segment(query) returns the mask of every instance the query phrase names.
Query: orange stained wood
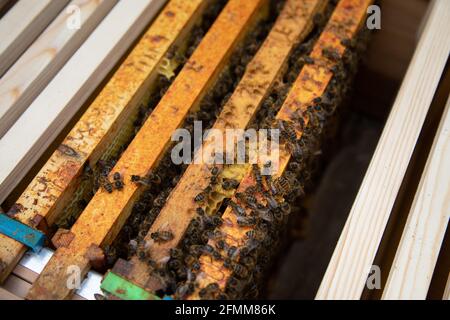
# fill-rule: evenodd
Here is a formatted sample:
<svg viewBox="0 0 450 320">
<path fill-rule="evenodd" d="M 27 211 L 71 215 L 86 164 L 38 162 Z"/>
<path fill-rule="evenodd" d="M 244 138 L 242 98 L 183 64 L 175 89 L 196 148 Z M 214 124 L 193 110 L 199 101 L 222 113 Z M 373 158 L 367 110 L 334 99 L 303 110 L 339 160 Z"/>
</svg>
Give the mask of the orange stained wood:
<svg viewBox="0 0 450 320">
<path fill-rule="evenodd" d="M 16 213 L 14 218 L 26 224 L 39 229 L 43 225 L 52 225 L 61 214 L 63 209 L 70 201 L 79 182 L 83 169 L 86 164 L 94 165 L 107 148 L 129 116 L 135 111 L 149 90 L 151 83 L 156 77 L 160 63 L 170 47 L 177 41 L 186 30 L 205 5 L 205 1 L 199 0 L 186 1 L 182 0 L 171 0 L 166 6 L 126 59 L 74 127 L 19 198 L 14 209 Z M 0 282 L 4 280 L 14 267 L 22 256 L 26 249 L 22 244 L 10 238 L 0 235 L 0 259 L 5 267 L 0 272 Z"/>
<path fill-rule="evenodd" d="M 288 0 L 268 36 L 255 56 L 249 64 L 243 77 L 230 98 L 225 105 L 213 128 L 221 131 L 225 136 L 225 129 L 231 128 L 244 129 L 249 125 L 264 99 L 269 93 L 273 85 L 279 77 L 295 44 L 302 41 L 311 30 L 313 25 L 313 17 L 319 10 L 323 9 L 326 2 L 321 0 Z M 149 255 L 156 261 L 165 260 L 169 255 L 170 249 L 178 246 L 190 222 L 196 215 L 196 209 L 199 205 L 195 203 L 194 197 L 210 184 L 211 168 L 206 161 L 207 157 L 211 158 L 212 148 L 211 140 L 204 142 L 202 151 L 204 164 L 191 164 L 177 185 L 147 234 L 145 241 L 151 241 L 151 233 L 161 230 L 170 229 L 174 236 L 173 240 L 167 242 L 155 243 L 150 247 Z M 149 271 L 146 263 L 141 261 L 135 255 L 131 260 L 133 268 L 125 276 L 137 284 L 150 290 L 156 290 L 150 286 L 154 283 L 149 281 Z M 240 180 L 245 172 L 244 168 L 230 173 L 230 177 Z M 219 206 L 223 199 L 218 195 L 210 209 L 210 213 Z M 217 193 L 228 193 L 218 187 Z"/>
<path fill-rule="evenodd" d="M 310 56 L 315 60 L 314 64 L 305 66 L 296 80 L 288 95 L 286 100 L 278 114 L 276 119 L 292 120 L 291 116 L 298 110 L 306 111 L 306 107 L 311 104 L 313 100 L 323 94 L 333 76 L 331 69 L 335 63 L 322 56 L 322 50 L 326 48 L 335 49 L 342 58 L 346 48 L 341 44 L 341 40 L 355 37 L 366 16 L 366 11 L 372 0 L 341 0 L 337 6 L 328 24 L 315 45 Z M 204 255 L 200 257 L 201 268 L 196 280 L 200 289 L 205 287 L 210 283 L 218 282 L 220 288 L 224 289 L 228 279 L 231 275 L 231 270 L 224 268 L 222 262 L 213 259 L 209 256 Z M 229 206 L 223 214 L 224 223 L 219 230 L 226 235 L 225 242 L 230 246 L 243 247 L 247 239 L 245 233 L 251 229 L 250 227 L 242 227 L 238 226 L 235 215 Z M 275 176 L 282 175 L 290 159 L 290 155 L 284 145 L 280 145 L 280 159 L 279 168 Z M 240 184 L 238 191 L 243 192 L 247 187 L 256 185 L 252 174 L 250 170 Z M 189 297 L 194 300 L 199 298 L 198 290 Z M 301 138 L 302 132 L 298 130 L 296 135 Z M 210 239 L 209 244 L 215 246 L 215 241 Z M 308 119 L 305 117 L 305 125 L 308 125 Z M 238 199 L 233 200 L 239 203 Z"/>
<path fill-rule="evenodd" d="M 144 189 L 130 182 L 131 175 L 145 175 L 156 166 L 160 157 L 168 147 L 173 133 L 179 127 L 190 110 L 194 109 L 207 90 L 214 82 L 234 49 L 249 30 L 264 0 L 253 0 L 249 1 L 231 0 L 227 4 L 180 73 L 115 166 L 111 172 L 120 172 L 124 178 L 125 185 L 122 191 L 116 191 L 111 194 L 101 189 L 97 192 L 71 229 L 74 238 L 70 245 L 58 249 L 28 293 L 28 299 L 60 299 L 69 297 L 73 291 L 66 286 L 68 267 L 74 265 L 80 268 L 83 278 L 91 266 L 87 256 L 88 250 L 92 245 L 101 246 L 111 243 L 128 217 L 134 202 L 142 193 Z"/>
</svg>

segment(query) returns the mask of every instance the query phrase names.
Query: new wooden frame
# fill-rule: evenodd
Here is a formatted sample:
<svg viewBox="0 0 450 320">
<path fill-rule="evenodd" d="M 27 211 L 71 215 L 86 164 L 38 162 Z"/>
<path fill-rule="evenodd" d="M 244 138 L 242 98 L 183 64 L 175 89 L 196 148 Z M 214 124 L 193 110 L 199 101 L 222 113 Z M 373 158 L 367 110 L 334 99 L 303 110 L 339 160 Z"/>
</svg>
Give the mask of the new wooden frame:
<svg viewBox="0 0 450 320">
<path fill-rule="evenodd" d="M 450 1 L 435 0 L 431 12 L 406 76 L 391 112 L 370 165 L 346 223 L 316 297 L 318 299 L 359 299 L 366 285 L 366 281 L 370 271 L 398 192 L 406 171 L 423 124 L 449 55 L 450 49 L 450 39 L 446 30 L 450 30 Z"/>
<path fill-rule="evenodd" d="M 102 1 L 92 0 L 72 0 L 43 32 L 0 79 L 0 139 L 33 100 L 43 89 L 57 72 L 79 47 L 115 4 L 117 0 Z M 80 28 L 68 28 L 67 23 L 70 16 L 67 10 L 74 6 L 80 9 Z"/>
<path fill-rule="evenodd" d="M 284 69 L 289 56 L 296 44 L 303 41 L 313 27 L 313 16 L 325 7 L 326 1 L 318 0 L 288 0 L 266 39 L 257 53 L 248 65 L 245 74 L 232 95 L 226 103 L 213 128 L 225 132 L 226 128 L 245 129 L 253 119 L 264 99 L 269 93 L 275 82 L 279 80 L 281 73 Z M 209 149 L 210 143 L 205 142 L 199 152 L 204 154 L 204 164 L 191 164 L 186 171 L 169 197 L 165 205 L 152 225 L 144 241 L 151 241 L 151 233 L 161 230 L 168 225 L 174 237 L 171 241 L 160 243 L 154 243 L 149 250 L 148 254 L 155 261 L 164 260 L 169 254 L 170 249 L 178 246 L 190 222 L 195 217 L 197 205 L 194 200 L 195 196 L 208 186 L 211 176 L 211 166 L 207 165 L 208 161 L 205 157 L 212 157 Z M 139 260 L 137 256 L 131 258 L 131 267 L 123 276 L 150 291 L 155 291 L 154 282 L 149 282 L 148 264 Z M 241 180 L 245 171 L 246 166 L 231 173 L 235 179 Z M 221 202 L 219 199 L 214 205 L 219 207 Z M 220 190 L 221 193 L 230 193 L 231 191 Z"/>
</svg>

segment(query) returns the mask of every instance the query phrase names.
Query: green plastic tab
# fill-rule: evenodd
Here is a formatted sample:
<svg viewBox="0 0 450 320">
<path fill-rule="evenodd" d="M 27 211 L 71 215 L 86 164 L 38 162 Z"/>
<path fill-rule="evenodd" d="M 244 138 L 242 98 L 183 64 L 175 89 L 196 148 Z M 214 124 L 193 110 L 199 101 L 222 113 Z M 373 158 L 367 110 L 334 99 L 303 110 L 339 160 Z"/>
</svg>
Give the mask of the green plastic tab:
<svg viewBox="0 0 450 320">
<path fill-rule="evenodd" d="M 159 297 L 148 292 L 142 288 L 112 272 L 108 272 L 101 284 L 101 289 L 106 292 L 115 296 L 123 300 L 162 300 Z"/>
</svg>

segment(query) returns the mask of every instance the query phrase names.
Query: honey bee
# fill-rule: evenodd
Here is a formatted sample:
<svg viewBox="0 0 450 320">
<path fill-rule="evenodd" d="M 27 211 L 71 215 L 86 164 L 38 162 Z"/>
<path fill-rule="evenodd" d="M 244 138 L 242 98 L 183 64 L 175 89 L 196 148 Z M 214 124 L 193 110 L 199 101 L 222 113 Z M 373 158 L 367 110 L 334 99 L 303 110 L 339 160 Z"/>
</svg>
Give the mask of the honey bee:
<svg viewBox="0 0 450 320">
<path fill-rule="evenodd" d="M 199 294 L 200 298 L 210 300 L 214 299 L 219 292 L 220 290 L 219 285 L 216 283 L 210 283 L 204 288 L 199 291 Z"/>
<path fill-rule="evenodd" d="M 222 218 L 218 216 L 214 216 L 212 219 L 212 223 L 214 227 L 218 227 L 222 225 L 223 224 L 223 220 Z"/>
<path fill-rule="evenodd" d="M 191 282 L 187 282 L 182 285 L 178 286 L 178 287 L 175 293 L 175 297 L 178 299 L 183 299 L 187 296 L 194 292 L 195 288 L 194 284 Z"/>
<path fill-rule="evenodd" d="M 233 263 L 231 259 L 227 257 L 228 258 L 225 258 L 223 263 L 223 267 L 227 269 L 232 269 L 233 267 Z"/>
<path fill-rule="evenodd" d="M 246 216 L 246 214 L 245 209 L 240 206 L 233 201 L 230 201 L 229 204 L 233 210 L 234 213 L 238 216 Z"/>
<path fill-rule="evenodd" d="M 170 257 L 174 259 L 181 259 L 183 257 L 183 253 L 182 250 L 181 250 L 177 248 L 171 248 L 170 251 Z"/>
<path fill-rule="evenodd" d="M 350 49 L 354 49 L 356 47 L 356 43 L 357 43 L 355 39 L 347 38 L 342 40 L 341 39 L 341 44 Z"/>
<path fill-rule="evenodd" d="M 195 196 L 194 201 L 198 203 L 204 203 L 206 200 L 207 195 L 206 195 L 204 191 L 201 192 Z"/>
<path fill-rule="evenodd" d="M 256 265 L 256 261 L 253 257 L 249 256 L 244 256 L 246 257 L 241 258 L 240 262 L 246 267 L 250 270 L 252 270 L 254 269 Z"/>
<path fill-rule="evenodd" d="M 279 205 L 275 198 L 269 193 L 271 192 L 264 191 L 263 193 L 264 197 L 266 200 L 268 204 L 269 208 L 273 210 L 279 208 Z"/>
<path fill-rule="evenodd" d="M 335 62 L 339 61 L 341 57 L 340 56 L 338 52 L 333 48 L 324 48 L 322 51 L 323 56 L 331 61 Z"/>
<path fill-rule="evenodd" d="M 140 175 L 132 175 L 131 177 L 131 181 L 139 185 L 141 185 L 150 186 L 150 182 L 147 178 L 139 176 Z"/>
<path fill-rule="evenodd" d="M 105 245 L 104 251 L 106 263 L 108 265 L 112 265 L 117 258 L 117 252 L 115 247 L 108 245 L 106 247 Z"/>
<path fill-rule="evenodd" d="M 190 254 L 185 257 L 184 261 L 187 267 L 192 268 L 193 265 L 198 262 L 198 260 L 196 256 Z"/>
<path fill-rule="evenodd" d="M 287 121 L 283 120 L 278 120 L 278 126 L 280 130 L 281 136 L 285 138 L 288 141 L 292 143 L 295 143 L 297 138 L 297 135 L 294 128 L 293 128 L 292 124 Z"/>
<path fill-rule="evenodd" d="M 233 261 L 239 253 L 239 251 L 237 247 L 235 246 L 230 246 L 227 250 L 227 254 L 228 258 L 232 259 Z"/>
<path fill-rule="evenodd" d="M 124 186 L 124 184 L 121 178 L 119 173 L 115 173 L 114 176 L 114 187 L 118 190 L 122 190 Z M 116 179 L 116 174 L 119 174 L 118 179 Z"/>
<path fill-rule="evenodd" d="M 158 174 L 151 172 L 150 171 L 147 175 L 147 179 L 152 183 L 157 185 L 161 184 L 161 178 Z"/>
<path fill-rule="evenodd" d="M 182 176 L 178 175 L 174 177 L 171 182 L 172 186 L 173 186 L 175 187 L 179 182 L 181 178 L 181 177 Z"/>
<path fill-rule="evenodd" d="M 270 210 L 271 209 L 265 208 L 263 209 L 257 209 L 256 212 L 259 218 L 263 220 L 268 222 L 272 222 L 273 220 L 273 216 Z"/>
<path fill-rule="evenodd" d="M 213 175 L 213 177 L 212 175 L 210 179 L 210 183 L 211 185 L 215 185 L 217 184 L 219 180 L 218 177 Z"/>
<path fill-rule="evenodd" d="M 273 190 L 276 190 L 275 195 L 278 194 L 284 195 L 288 193 L 291 189 L 291 187 L 289 181 L 289 180 L 282 176 L 278 178 L 273 182 L 272 187 Z"/>
<path fill-rule="evenodd" d="M 262 177 L 259 168 L 257 164 L 252 164 L 252 169 L 253 175 L 257 184 L 258 190 L 261 191 L 263 190 L 262 179 Z"/>
<path fill-rule="evenodd" d="M 214 252 L 214 248 L 211 245 L 207 244 L 202 247 L 202 252 L 205 254 L 212 254 Z"/>
<path fill-rule="evenodd" d="M 220 171 L 219 167 L 214 166 L 211 170 L 211 174 L 214 176 L 217 176 L 218 175 Z"/>
<path fill-rule="evenodd" d="M 283 212 L 279 211 L 277 211 L 273 213 L 273 215 L 276 221 L 278 222 L 282 222 L 283 220 Z"/>
<path fill-rule="evenodd" d="M 239 181 L 232 179 L 225 178 L 223 179 L 222 188 L 225 190 L 229 190 L 236 189 L 239 185 Z"/>
<path fill-rule="evenodd" d="M 248 269 L 244 266 L 240 264 L 234 264 L 232 269 L 237 278 L 244 279 L 248 277 L 249 273 Z"/>
<path fill-rule="evenodd" d="M 291 208 L 289 204 L 290 203 L 284 202 L 280 205 L 280 207 L 282 212 L 287 215 L 290 214 L 291 210 Z"/>
<path fill-rule="evenodd" d="M 315 60 L 313 58 L 309 56 L 305 56 L 302 60 L 303 63 L 309 65 L 315 64 Z"/>
<path fill-rule="evenodd" d="M 204 216 L 205 214 L 205 210 L 201 207 L 197 207 L 196 209 L 196 213 L 201 216 Z"/>
<path fill-rule="evenodd" d="M 109 181 L 107 177 L 102 177 L 101 182 L 102 187 L 109 193 L 112 193 L 113 191 L 113 186 L 110 181 Z"/>
<path fill-rule="evenodd" d="M 166 199 L 160 196 L 159 196 L 154 200 L 153 204 L 155 207 L 162 208 L 164 205 L 166 201 Z"/>
<path fill-rule="evenodd" d="M 168 267 L 169 268 L 176 271 L 179 270 L 182 266 L 182 262 L 181 264 L 180 260 L 176 259 L 170 259 L 167 265 Z"/>
<path fill-rule="evenodd" d="M 216 298 L 218 299 L 216 300 L 229 300 L 230 298 L 227 294 L 223 292 L 219 292 Z"/>
<path fill-rule="evenodd" d="M 159 231 L 151 233 L 151 238 L 156 242 L 165 242 L 170 241 L 174 239 L 174 236 L 172 232 L 170 231 Z"/>
<path fill-rule="evenodd" d="M 288 150 L 288 151 L 291 155 L 296 161 L 300 161 L 303 160 L 304 156 L 304 152 L 300 145 L 296 142 L 292 142 L 294 143 L 288 143 L 286 146 Z"/>
<path fill-rule="evenodd" d="M 189 253 L 194 256 L 199 256 L 202 252 L 202 245 L 197 245 L 197 244 L 195 245 L 191 245 L 189 248 Z"/>
<path fill-rule="evenodd" d="M 302 170 L 302 165 L 301 165 L 297 162 L 294 161 L 290 162 L 288 167 L 289 169 L 290 170 L 297 174 Z"/>
<path fill-rule="evenodd" d="M 96 293 L 94 295 L 95 300 L 99 301 L 106 300 L 108 299 L 104 296 L 104 295 Z"/>
<path fill-rule="evenodd" d="M 260 242 L 260 241 L 264 240 L 264 233 L 256 230 L 250 230 L 246 232 L 246 236 L 248 239 L 255 240 Z"/>
<path fill-rule="evenodd" d="M 219 260 L 218 261 L 223 259 L 222 255 L 217 251 L 215 249 L 212 255 L 215 260 Z"/>
<path fill-rule="evenodd" d="M 218 240 L 215 244 L 216 248 L 220 250 L 223 250 L 227 248 L 228 246 L 224 240 L 222 239 Z"/>
</svg>

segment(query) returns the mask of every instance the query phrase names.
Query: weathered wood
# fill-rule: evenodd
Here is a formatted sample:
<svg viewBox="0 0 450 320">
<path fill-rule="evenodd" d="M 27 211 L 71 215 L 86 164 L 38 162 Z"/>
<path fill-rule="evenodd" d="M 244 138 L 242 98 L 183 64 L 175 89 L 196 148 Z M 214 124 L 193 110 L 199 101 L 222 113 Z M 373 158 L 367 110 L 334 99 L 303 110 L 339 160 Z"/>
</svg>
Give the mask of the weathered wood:
<svg viewBox="0 0 450 320">
<path fill-rule="evenodd" d="M 84 41 L 93 30 L 115 4 L 117 0 L 108 1 L 86 0 L 72 0 L 67 6 L 20 57 L 0 80 L 0 139 L 33 100 Z M 66 11 L 73 6 L 79 7 L 80 21 L 80 28 L 68 28 L 67 22 L 71 12 Z"/>
<path fill-rule="evenodd" d="M 412 206 L 403 233 L 388 279 L 383 292 L 383 299 L 426 299 L 428 291 L 450 217 L 450 133 L 450 97 L 446 108 L 424 171 Z"/>
<path fill-rule="evenodd" d="M 245 74 L 232 95 L 225 105 L 213 128 L 224 133 L 227 128 L 245 129 L 253 119 L 264 99 L 269 93 L 275 82 L 279 79 L 280 75 L 295 44 L 301 42 L 312 29 L 314 15 L 324 7 L 325 1 L 319 0 L 288 0 L 283 10 L 273 26 L 271 31 L 259 50 L 247 66 Z M 193 199 L 208 185 L 211 177 L 211 169 L 206 158 L 211 157 L 210 143 L 205 142 L 199 151 L 204 155 L 203 160 L 205 164 L 191 164 L 188 168 L 175 188 L 147 234 L 145 241 L 151 241 L 151 233 L 164 229 L 164 226 L 168 226 L 175 237 L 170 241 L 159 243 L 155 243 L 151 246 L 149 254 L 153 260 L 158 261 L 168 256 L 170 248 L 178 246 L 189 224 L 196 214 L 197 205 Z M 131 260 L 133 269 L 124 276 L 149 290 L 156 289 L 146 286 L 149 276 L 147 263 L 141 261 L 135 255 Z M 228 178 L 242 179 L 246 165 L 229 173 Z M 216 193 L 225 195 L 232 191 L 224 191 L 219 185 Z M 222 199 L 217 199 L 212 207 L 219 207 Z M 255 87 L 259 90 L 251 90 Z"/>
<path fill-rule="evenodd" d="M 117 135 L 120 128 L 138 106 L 156 75 L 161 61 L 170 46 L 181 37 L 180 33 L 188 27 L 188 22 L 198 11 L 201 0 L 187 2 L 180 0 L 172 0 L 150 28 L 84 114 L 19 198 L 16 207 L 20 209 L 14 218 L 33 227 L 38 227 L 42 224 L 51 226 L 72 197 L 85 164 L 95 164 Z M 56 111 L 42 104 L 51 99 L 52 92 L 58 90 L 61 79 L 72 84 L 62 84 L 62 88 L 72 88 L 79 93 L 73 93 L 82 100 L 88 98 L 83 91 L 90 91 L 94 88 L 87 88 L 88 84 L 97 83 L 103 78 L 98 75 L 83 84 L 89 75 L 89 70 L 74 79 L 73 70 L 79 68 L 86 56 L 97 56 L 96 61 L 106 68 L 102 73 L 111 68 L 133 39 L 158 7 L 159 2 L 144 0 L 136 8 L 128 2 L 121 2 L 116 6 L 82 47 L 66 65 L 53 82 L 51 91 L 45 90 L 45 95 L 36 103 L 33 113 L 41 112 L 46 109 L 51 113 Z M 6 266 L 0 273 L 1 282 L 9 274 L 25 251 L 25 246 L 0 234 L 0 259 Z M 67 103 L 80 105 L 81 100 L 72 100 L 70 91 L 62 97 Z M 15 148 L 14 143 L 16 137 L 12 136 L 7 149 L 0 141 L 0 150 L 4 151 Z M 3 166 L 6 157 L 2 157 L 0 175 L 14 177 Z M 130 29 L 115 28 L 119 21 L 122 26 L 133 25 Z M 107 37 L 107 45 L 102 41 L 98 42 L 96 37 Z M 116 37 L 111 38 L 110 33 L 113 29 L 117 31 Z M 4 199 L 8 193 L 3 189 L 0 198 Z M 38 117 L 45 124 L 39 129 L 46 130 L 43 126 L 49 123 Z M 113 53 L 108 52 L 117 43 Z M 73 150 L 73 157 L 66 150 Z M 142 12 L 147 16 L 142 20 Z M 95 70 L 94 66 L 87 69 Z M 36 124 L 34 119 L 30 123 Z"/>
<path fill-rule="evenodd" d="M 450 2 L 437 0 L 430 15 L 419 44 L 380 140 L 355 202 L 351 211 L 317 295 L 316 299 L 359 299 L 363 290 L 399 189 L 406 171 L 425 118 L 442 74 L 450 51 L 450 39 L 447 32 L 450 28 Z"/>
<path fill-rule="evenodd" d="M 0 21 L 0 78 L 4 74 L 7 69 L 13 64 L 22 53 L 35 39 L 54 18 L 63 7 L 67 4 L 69 0 L 52 1 L 50 0 L 42 0 L 38 1 L 20 1 L 14 5 Z"/>
<path fill-rule="evenodd" d="M 83 44 L 9 130 L 0 141 L 0 152 L 4 155 L 0 161 L 0 202 L 5 199 L 54 140 L 73 116 L 81 107 L 149 23 L 165 0 L 137 0 L 135 1 L 120 1 L 111 11 Z"/>
<path fill-rule="evenodd" d="M 246 1 L 230 0 L 221 13 L 159 103 L 115 166 L 111 172 L 120 172 L 126 181 L 123 190 L 109 193 L 102 189 L 98 191 L 71 229 L 75 237 L 68 247 L 62 247 L 58 249 L 30 291 L 27 297 L 31 299 L 61 299 L 69 297 L 73 291 L 66 287 L 67 276 L 66 271 L 69 266 L 74 265 L 79 267 L 83 277 L 90 268 L 90 263 L 86 256 L 88 248 L 92 245 L 102 246 L 111 243 L 128 217 L 134 202 L 143 191 L 142 187 L 130 182 L 130 176 L 135 174 L 144 176 L 157 164 L 159 159 L 169 145 L 173 131 L 179 128 L 189 111 L 195 108 L 198 102 L 214 82 L 228 60 L 232 52 L 247 33 L 265 0 L 258 0 Z"/>
<path fill-rule="evenodd" d="M 373 0 L 341 0 L 337 6 L 325 29 L 316 43 L 310 56 L 314 59 L 314 64 L 304 66 L 296 80 L 276 118 L 282 120 L 296 121 L 291 116 L 300 110 L 306 111 L 307 106 L 311 104 L 315 98 L 322 96 L 333 76 L 332 68 L 337 62 L 331 62 L 323 56 L 322 49 L 329 48 L 336 51 L 342 57 L 346 49 L 341 43 L 342 39 L 354 38 L 366 16 L 366 10 Z M 211 283 L 217 283 L 220 289 L 224 289 L 232 271 L 225 268 L 222 261 L 215 260 L 207 255 L 201 255 L 200 260 L 201 269 L 196 279 L 200 289 Z M 224 223 L 219 229 L 226 237 L 225 241 L 228 246 L 234 246 L 238 248 L 244 246 L 247 238 L 245 233 L 252 228 L 239 226 L 232 208 L 228 207 L 222 216 Z M 279 148 L 279 167 L 274 176 L 281 176 L 289 163 L 291 156 L 285 145 L 281 144 Z M 251 168 L 239 185 L 238 192 L 244 192 L 247 187 L 256 185 Z M 198 290 L 188 298 L 199 299 Z M 297 130 L 297 138 L 301 138 L 302 131 Z M 215 240 L 209 240 L 210 245 L 215 246 Z M 304 120 L 306 127 L 309 123 L 306 116 Z M 238 198 L 232 200 L 239 202 Z"/>
</svg>

